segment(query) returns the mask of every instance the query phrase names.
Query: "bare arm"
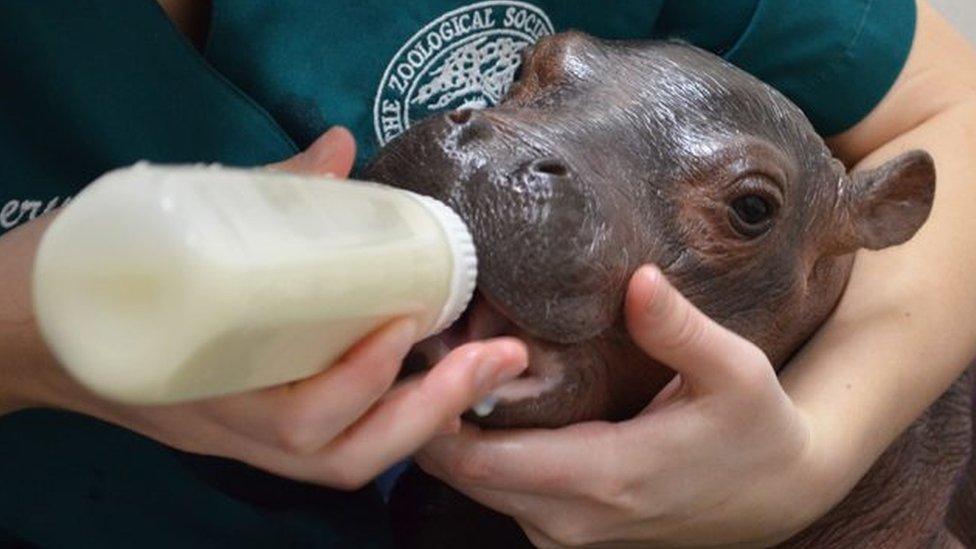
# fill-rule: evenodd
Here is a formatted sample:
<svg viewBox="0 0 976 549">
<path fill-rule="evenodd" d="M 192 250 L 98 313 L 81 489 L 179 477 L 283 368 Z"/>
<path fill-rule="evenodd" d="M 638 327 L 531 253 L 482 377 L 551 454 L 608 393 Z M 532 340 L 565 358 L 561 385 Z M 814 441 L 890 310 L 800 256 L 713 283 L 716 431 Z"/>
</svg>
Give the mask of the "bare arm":
<svg viewBox="0 0 976 549">
<path fill-rule="evenodd" d="M 831 443 L 818 446 L 835 452 L 819 461 L 848 477 L 833 486 L 850 488 L 882 451 L 960 375 L 976 351 L 976 81 L 976 52 L 924 0 L 919 7 L 918 30 L 907 65 L 892 91 L 867 119 L 829 143 L 838 155 L 859 168 L 876 165 L 906 150 L 917 148 L 931 152 L 937 164 L 937 192 L 931 218 L 916 237 L 904 246 L 877 252 L 859 253 L 850 282 L 838 309 L 782 376 L 782 382 L 795 403 L 812 418 L 816 436 L 828 437 Z"/>
<path fill-rule="evenodd" d="M 52 213 L 24 225 L 0 237 L 0 257 L 4 258 L 0 263 L 0 347 L 3 351 L 0 367 L 0 417 L 4 414 L 32 404 L 37 399 L 51 400 L 54 393 L 61 393 L 69 381 L 59 373 L 59 368 L 41 340 L 33 317 L 30 289 L 30 277 L 34 256 L 39 240 L 45 229 L 55 217 Z M 37 396 L 28 399 L 28 394 Z"/>
</svg>

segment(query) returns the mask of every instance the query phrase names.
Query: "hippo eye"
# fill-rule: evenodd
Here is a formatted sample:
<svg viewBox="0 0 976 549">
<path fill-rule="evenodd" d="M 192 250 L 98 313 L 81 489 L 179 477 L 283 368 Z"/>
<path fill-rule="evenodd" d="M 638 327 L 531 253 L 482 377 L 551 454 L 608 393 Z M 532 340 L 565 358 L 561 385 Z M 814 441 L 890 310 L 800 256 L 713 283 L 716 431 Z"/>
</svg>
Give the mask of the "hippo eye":
<svg viewBox="0 0 976 549">
<path fill-rule="evenodd" d="M 769 229 L 776 208 L 767 198 L 757 194 L 747 194 L 735 198 L 731 204 L 730 218 L 734 228 L 747 237 L 757 237 Z"/>
</svg>

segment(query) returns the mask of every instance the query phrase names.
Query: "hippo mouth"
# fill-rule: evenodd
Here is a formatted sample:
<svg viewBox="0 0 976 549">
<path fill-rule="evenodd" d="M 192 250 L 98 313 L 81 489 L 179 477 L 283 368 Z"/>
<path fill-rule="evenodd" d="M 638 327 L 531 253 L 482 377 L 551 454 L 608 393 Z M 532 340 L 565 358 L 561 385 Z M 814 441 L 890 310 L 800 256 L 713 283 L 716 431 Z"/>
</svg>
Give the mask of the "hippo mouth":
<svg viewBox="0 0 976 549">
<path fill-rule="evenodd" d="M 408 361 L 412 370 L 424 370 L 439 362 L 453 349 L 470 342 L 505 336 L 515 337 L 525 342 L 529 349 L 529 363 L 525 371 L 517 378 L 498 387 L 473 410 L 477 416 L 482 417 L 492 414 L 496 408 L 501 411 L 531 404 L 533 408 L 538 407 L 544 397 L 562 384 L 565 376 L 565 366 L 549 353 L 542 351 L 543 343 L 529 334 L 495 307 L 482 292 L 476 291 L 468 307 L 458 320 L 447 329 L 416 344 Z"/>
</svg>

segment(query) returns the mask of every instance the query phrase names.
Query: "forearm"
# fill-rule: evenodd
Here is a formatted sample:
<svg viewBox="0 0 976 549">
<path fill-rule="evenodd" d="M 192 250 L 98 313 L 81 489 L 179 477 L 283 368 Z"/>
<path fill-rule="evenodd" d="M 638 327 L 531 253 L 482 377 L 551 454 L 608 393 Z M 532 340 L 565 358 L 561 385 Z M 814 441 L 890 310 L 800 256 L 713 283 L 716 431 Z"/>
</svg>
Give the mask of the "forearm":
<svg viewBox="0 0 976 549">
<path fill-rule="evenodd" d="M 923 149 L 931 153 L 937 165 L 937 191 L 931 218 L 913 240 L 902 246 L 880 252 L 859 253 L 847 290 L 834 314 L 782 375 L 783 384 L 798 406 L 810 415 L 817 435 L 827 441 L 815 447 L 830 448 L 831 455 L 816 457 L 834 475 L 845 475 L 827 497 L 837 499 L 859 479 L 879 454 L 957 378 L 976 351 L 976 284 L 971 283 L 976 269 L 976 98 L 972 83 L 976 76 L 976 62 L 971 51 L 926 5 L 920 9 L 919 32 L 907 67 L 894 92 L 861 126 L 832 141 L 835 150 L 861 166 L 874 166 L 904 150 Z M 934 57 L 953 57 L 952 65 Z"/>
<path fill-rule="evenodd" d="M 72 383 L 62 372 L 44 344 L 36 326 L 32 306 L 30 281 L 34 255 L 42 234 L 55 215 L 47 215 L 9 232 L 0 239 L 0 306 L 0 415 L 25 407 L 55 400 L 54 395 L 64 393 L 65 386 Z"/>
<path fill-rule="evenodd" d="M 846 294 L 829 322 L 784 373 L 783 382 L 790 395 L 836 443 L 828 445 L 848 454 L 840 458 L 850 476 L 849 483 L 856 481 L 879 454 L 959 376 L 976 350 L 976 284 L 971 283 L 976 269 L 976 216 L 959 210 L 976 211 L 976 185 L 969 184 L 976 171 L 976 103 L 933 119 L 917 130 L 892 143 L 892 147 L 925 147 L 936 157 L 939 190 L 930 223 L 910 243 L 890 251 L 859 254 Z M 970 124 L 968 137 L 964 119 Z"/>
</svg>

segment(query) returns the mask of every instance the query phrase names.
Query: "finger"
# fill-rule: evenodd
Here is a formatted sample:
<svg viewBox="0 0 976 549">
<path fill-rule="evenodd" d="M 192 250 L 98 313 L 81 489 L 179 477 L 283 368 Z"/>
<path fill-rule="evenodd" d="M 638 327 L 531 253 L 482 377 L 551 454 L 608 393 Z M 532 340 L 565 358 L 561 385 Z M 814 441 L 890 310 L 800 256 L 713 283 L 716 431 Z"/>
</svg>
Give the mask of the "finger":
<svg viewBox="0 0 976 549">
<path fill-rule="evenodd" d="M 645 266 L 638 270 L 632 278 L 629 286 L 625 308 L 628 329 L 635 342 L 650 356 L 674 369 L 697 390 L 711 391 L 734 387 L 736 383 L 753 378 L 755 373 L 765 374 L 764 369 L 771 370 L 768 359 L 754 344 L 715 322 L 701 312 L 670 284 L 656 266 Z"/>
<path fill-rule="evenodd" d="M 210 404 L 211 411 L 229 428 L 250 436 L 274 447 L 300 454 L 310 454 L 321 448 L 356 421 L 385 394 L 394 383 L 402 362 L 416 338 L 416 324 L 410 320 L 398 320 L 380 329 L 356 344 L 336 363 L 321 373 L 304 380 L 256 392 L 226 397 Z"/>
<path fill-rule="evenodd" d="M 305 150 L 286 160 L 268 166 L 269 168 L 311 175 L 324 175 L 328 174 L 340 177 L 345 177 L 349 174 L 355 159 L 356 147 L 354 137 L 346 128 L 335 126 L 324 133 Z"/>
<path fill-rule="evenodd" d="M 527 366 L 527 351 L 521 342 L 507 337 L 458 347 L 421 378 L 409 381 L 391 391 L 384 399 L 359 422 L 324 450 L 332 461 L 355 464 L 358 468 L 367 470 L 370 476 L 414 452 L 460 415 L 501 384 L 518 376 Z"/>
<path fill-rule="evenodd" d="M 418 463 L 425 471 L 453 485 L 563 497 L 589 493 L 609 487 L 607 480 L 627 476 L 627 469 L 621 458 L 628 450 L 620 445 L 627 442 L 619 433 L 619 428 L 611 423 L 589 422 L 552 430 L 482 431 L 467 425 L 458 435 L 439 437 L 431 441 L 415 456 Z M 643 437 L 641 454 L 643 466 L 649 467 L 655 453 L 653 437 Z"/>
</svg>

